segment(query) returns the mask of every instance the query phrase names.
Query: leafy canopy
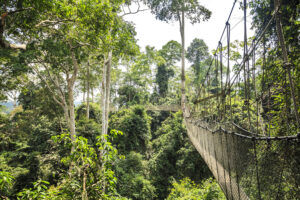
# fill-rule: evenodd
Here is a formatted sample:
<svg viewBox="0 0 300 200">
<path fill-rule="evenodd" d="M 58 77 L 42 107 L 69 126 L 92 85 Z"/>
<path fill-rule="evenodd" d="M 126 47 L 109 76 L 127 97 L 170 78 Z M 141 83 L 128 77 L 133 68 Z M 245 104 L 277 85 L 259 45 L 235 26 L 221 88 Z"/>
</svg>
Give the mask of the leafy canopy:
<svg viewBox="0 0 300 200">
<path fill-rule="evenodd" d="M 196 0 L 147 0 L 147 4 L 149 5 L 151 9 L 153 14 L 155 14 L 157 19 L 167 22 L 178 21 L 180 21 L 180 12 L 182 12 L 186 13 L 186 17 L 192 24 L 199 23 L 203 20 L 204 21 L 208 20 L 209 19 L 211 15 L 211 11 L 210 11 L 203 6 L 199 4 L 200 3 Z"/>
</svg>

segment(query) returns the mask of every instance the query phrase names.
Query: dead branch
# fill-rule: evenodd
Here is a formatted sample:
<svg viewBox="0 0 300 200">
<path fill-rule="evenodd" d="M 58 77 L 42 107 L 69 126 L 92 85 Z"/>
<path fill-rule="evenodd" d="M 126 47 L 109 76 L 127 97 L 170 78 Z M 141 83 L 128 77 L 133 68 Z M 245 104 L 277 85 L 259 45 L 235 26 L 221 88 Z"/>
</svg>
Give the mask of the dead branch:
<svg viewBox="0 0 300 200">
<path fill-rule="evenodd" d="M 139 1 L 135 1 L 136 5 L 137 3 L 138 8 L 134 11 L 131 10 L 130 5 L 126 5 L 122 6 L 122 8 L 123 14 L 119 17 L 123 17 L 127 15 L 136 14 L 139 12 L 141 12 L 149 10 L 150 9 L 141 9 L 141 6 Z M 124 7 L 126 6 L 128 11 L 129 12 L 126 12 Z"/>
<path fill-rule="evenodd" d="M 64 20 L 52 20 L 46 19 L 48 20 L 44 20 L 35 25 L 35 27 L 40 27 L 45 26 L 43 27 L 52 26 L 65 22 L 74 22 L 74 20 L 68 20 L 70 19 Z"/>
</svg>

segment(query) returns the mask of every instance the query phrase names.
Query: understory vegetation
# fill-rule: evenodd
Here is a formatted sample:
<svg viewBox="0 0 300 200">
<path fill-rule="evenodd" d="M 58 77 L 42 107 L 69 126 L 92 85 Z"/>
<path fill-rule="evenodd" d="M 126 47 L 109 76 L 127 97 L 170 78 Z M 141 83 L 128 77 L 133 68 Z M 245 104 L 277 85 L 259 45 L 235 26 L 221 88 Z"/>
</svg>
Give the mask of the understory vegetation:
<svg viewBox="0 0 300 200">
<path fill-rule="evenodd" d="M 34 110 L 21 108 L 26 106 L 20 105 L 9 114 L 2 115 L 1 138 L 0 168 L 2 169 L 0 176 L 1 196 L 13 199 L 82 199 L 82 195 L 88 195 L 90 199 L 174 199 L 184 197 L 197 199 L 200 193 L 204 195 L 206 190 L 211 191 L 212 195 L 218 195 L 220 190 L 211 179 L 200 187 L 205 179 L 212 177 L 206 165 L 188 139 L 182 120 L 182 113 L 178 113 L 146 111 L 143 106 L 137 105 L 111 113 L 109 125 L 110 129 L 108 135 L 101 135 L 101 125 L 98 117 L 101 116 L 101 111 L 97 105 L 91 104 L 89 120 L 82 111 L 86 109 L 86 105 L 79 105 L 76 110 L 76 120 L 77 133 L 74 152 L 70 154 L 72 143 L 66 128 L 66 124 L 61 118 L 48 116 L 38 112 L 40 106 L 45 106 L 40 103 Z M 187 192 L 193 187 L 192 193 Z"/>
</svg>

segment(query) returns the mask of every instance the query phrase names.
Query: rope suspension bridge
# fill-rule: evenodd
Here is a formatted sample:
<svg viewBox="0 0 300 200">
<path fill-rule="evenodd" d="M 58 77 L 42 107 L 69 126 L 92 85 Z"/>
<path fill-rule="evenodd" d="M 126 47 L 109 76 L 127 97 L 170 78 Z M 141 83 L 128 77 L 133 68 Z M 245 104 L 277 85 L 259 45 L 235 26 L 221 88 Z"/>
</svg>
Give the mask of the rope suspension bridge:
<svg viewBox="0 0 300 200">
<path fill-rule="evenodd" d="M 294 71 L 298 70 L 289 62 L 280 15 L 280 1 L 274 0 L 275 7 L 271 17 L 257 33 L 248 48 L 246 0 L 243 1 L 244 19 L 244 51 L 240 64 L 233 65 L 230 61 L 231 50 L 230 45 L 231 34 L 230 19 L 237 2 L 235 0 L 212 60 L 202 84 L 200 95 L 197 99 L 191 102 L 186 102 L 187 106 L 183 111 L 189 138 L 205 161 L 224 192 L 227 199 L 237 200 L 258 199 L 264 199 L 269 200 L 274 199 L 283 200 L 300 199 L 300 138 L 299 129 L 300 125 L 298 104 L 299 100 L 299 91 L 295 89 Z M 266 36 L 267 32 L 272 24 L 276 26 L 278 45 L 269 45 Z M 222 38 L 227 35 L 227 48 L 223 48 Z M 271 55 L 274 50 L 278 51 L 281 58 Z M 222 63 L 224 59 L 228 60 L 226 64 Z"/>
</svg>

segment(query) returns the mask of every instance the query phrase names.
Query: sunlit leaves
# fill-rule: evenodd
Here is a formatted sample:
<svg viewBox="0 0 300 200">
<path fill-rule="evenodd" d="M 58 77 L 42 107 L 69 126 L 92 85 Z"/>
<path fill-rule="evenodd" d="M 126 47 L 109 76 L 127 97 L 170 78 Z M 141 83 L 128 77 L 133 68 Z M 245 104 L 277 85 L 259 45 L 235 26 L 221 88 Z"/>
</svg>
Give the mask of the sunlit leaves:
<svg viewBox="0 0 300 200">
<path fill-rule="evenodd" d="M 156 16 L 159 20 L 166 21 L 166 22 L 179 21 L 180 17 L 179 13 L 183 12 L 186 13 L 186 17 L 189 19 L 192 24 L 198 23 L 201 21 L 205 21 L 209 19 L 211 14 L 211 12 L 207 9 L 201 5 L 199 3 L 197 0 L 184 0 L 186 1 L 180 0 L 147 0 L 147 3 L 150 7 L 152 11 Z"/>
<path fill-rule="evenodd" d="M 4 194 L 8 191 L 13 184 L 14 178 L 11 174 L 11 173 L 3 171 L 0 171 L 0 192 Z"/>
</svg>

